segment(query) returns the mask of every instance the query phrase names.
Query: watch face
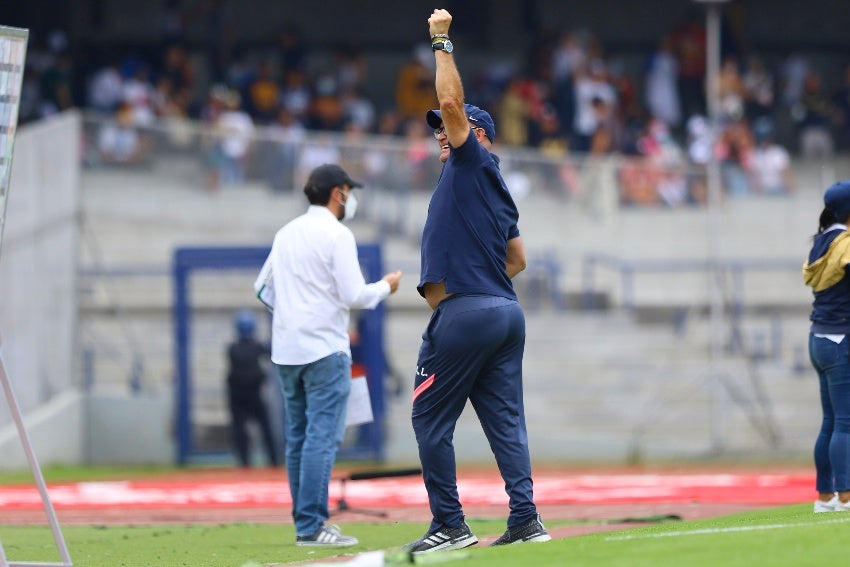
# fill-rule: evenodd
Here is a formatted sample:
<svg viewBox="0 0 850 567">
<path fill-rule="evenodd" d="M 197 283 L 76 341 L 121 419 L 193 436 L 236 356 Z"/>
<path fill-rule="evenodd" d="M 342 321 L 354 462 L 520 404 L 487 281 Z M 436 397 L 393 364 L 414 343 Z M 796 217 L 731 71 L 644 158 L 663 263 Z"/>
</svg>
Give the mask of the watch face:
<svg viewBox="0 0 850 567">
<path fill-rule="evenodd" d="M 449 40 L 444 41 L 444 45 L 443 49 L 448 53 L 452 53 L 453 51 L 453 43 Z"/>
</svg>

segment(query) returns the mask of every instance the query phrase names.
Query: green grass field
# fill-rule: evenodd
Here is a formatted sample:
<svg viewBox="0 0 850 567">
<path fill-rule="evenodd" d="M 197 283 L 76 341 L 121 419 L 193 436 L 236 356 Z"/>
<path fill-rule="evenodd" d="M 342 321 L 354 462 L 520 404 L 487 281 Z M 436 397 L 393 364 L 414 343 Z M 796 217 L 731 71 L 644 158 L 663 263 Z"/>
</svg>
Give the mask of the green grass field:
<svg viewBox="0 0 850 567">
<path fill-rule="evenodd" d="M 847 563 L 843 531 L 850 526 L 850 514 L 812 514 L 810 503 L 697 521 L 660 523 L 619 531 L 555 540 L 549 543 L 490 548 L 484 547 L 417 557 L 417 565 L 450 562 L 465 566 L 623 566 L 635 567 L 680 566 L 762 566 L 841 565 Z M 388 558 L 398 557 L 400 546 L 423 535 L 427 523 L 344 523 L 344 532 L 360 538 L 360 546 L 344 549 L 312 549 L 295 547 L 293 526 L 240 523 L 212 525 L 96 526 L 62 525 L 62 531 L 75 567 L 139 567 L 143 566 L 242 567 L 301 564 L 345 554 L 350 555 L 375 550 L 386 550 Z M 60 562 L 59 555 L 49 527 L 0 525 L 0 541 L 9 562 Z M 173 475 L 176 469 L 169 467 L 47 467 L 43 472 L 47 483 L 116 479 L 153 479 Z M 478 537 L 502 534 L 504 520 L 467 519 Z M 29 471 L 0 473 L 0 484 L 32 483 Z M 547 520 L 549 529 L 580 522 Z"/>
<path fill-rule="evenodd" d="M 632 567 L 683 566 L 761 566 L 842 565 L 847 561 L 846 530 L 850 524 L 850 514 L 812 514 L 810 504 L 769 509 L 700 521 L 664 523 L 627 530 L 556 540 L 548 543 L 519 545 L 496 548 L 477 548 L 426 556 L 421 563 L 457 559 L 457 565 L 494 567 L 523 566 L 627 566 Z M 341 554 L 341 550 L 295 548 L 293 526 L 241 523 L 212 526 L 171 526 L 127 527 L 65 526 L 63 531 L 74 565 L 82 567 L 131 567 L 154 566 L 231 567 L 293 564 L 319 560 Z M 9 562 L 60 561 L 48 527 L 0 526 L 0 536 Z M 426 526 L 421 523 L 345 523 L 345 532 L 360 538 L 360 545 L 345 550 L 346 554 L 377 550 L 398 551 L 399 545 L 420 537 Z M 483 521 L 469 518 L 470 527 L 480 536 L 499 534 L 503 529 L 502 521 Z M 570 522 L 548 522 L 551 528 Z"/>
</svg>

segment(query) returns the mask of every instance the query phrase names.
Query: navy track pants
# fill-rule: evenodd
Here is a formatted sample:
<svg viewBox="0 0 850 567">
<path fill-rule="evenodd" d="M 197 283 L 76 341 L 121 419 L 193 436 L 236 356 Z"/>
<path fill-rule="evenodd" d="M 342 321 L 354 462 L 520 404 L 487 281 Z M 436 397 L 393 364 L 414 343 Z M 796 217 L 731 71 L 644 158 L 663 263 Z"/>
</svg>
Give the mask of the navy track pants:
<svg viewBox="0 0 850 567">
<path fill-rule="evenodd" d="M 453 435 L 457 421 L 469 399 L 478 417 L 495 458 L 509 497 L 510 512 L 507 523 L 510 528 L 524 524 L 537 515 L 533 499 L 531 470 L 523 403 L 522 380 L 522 361 L 525 339 L 525 318 L 520 304 L 512 299 L 481 295 L 454 295 L 442 301 L 434 311 L 422 338 L 414 387 L 412 421 L 418 445 L 424 480 L 433 517 L 430 532 L 443 527 L 459 527 L 464 516 L 458 495 Z"/>
</svg>

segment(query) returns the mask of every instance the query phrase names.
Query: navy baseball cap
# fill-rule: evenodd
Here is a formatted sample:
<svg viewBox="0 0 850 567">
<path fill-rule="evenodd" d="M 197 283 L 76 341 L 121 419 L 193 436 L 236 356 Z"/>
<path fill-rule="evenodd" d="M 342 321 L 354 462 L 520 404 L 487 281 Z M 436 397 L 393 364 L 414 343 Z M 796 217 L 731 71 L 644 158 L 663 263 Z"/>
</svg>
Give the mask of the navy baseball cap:
<svg viewBox="0 0 850 567">
<path fill-rule="evenodd" d="M 850 214 L 850 180 L 843 180 L 835 183 L 827 189 L 824 195 L 824 206 L 832 210 L 836 221 L 845 221 Z"/>
<path fill-rule="evenodd" d="M 478 127 L 483 128 L 488 139 L 493 143 L 495 136 L 495 124 L 490 114 L 486 111 L 476 106 L 469 104 L 464 104 L 464 108 L 467 116 L 468 121 Z M 441 111 L 437 109 L 426 111 L 426 121 L 431 128 L 438 129 L 442 122 Z"/>
</svg>

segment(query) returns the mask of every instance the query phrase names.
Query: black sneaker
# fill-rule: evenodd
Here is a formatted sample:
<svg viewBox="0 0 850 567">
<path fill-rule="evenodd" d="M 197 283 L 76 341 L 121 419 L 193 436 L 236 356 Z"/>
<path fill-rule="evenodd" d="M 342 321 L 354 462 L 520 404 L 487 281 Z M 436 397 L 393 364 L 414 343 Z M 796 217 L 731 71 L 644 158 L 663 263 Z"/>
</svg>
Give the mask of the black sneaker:
<svg viewBox="0 0 850 567">
<path fill-rule="evenodd" d="M 296 536 L 296 546 L 321 546 L 344 547 L 357 545 L 360 542 L 354 537 L 342 535 L 338 526 L 334 525 L 322 525 L 312 535 L 304 536 Z"/>
<path fill-rule="evenodd" d="M 489 546 L 495 546 L 531 542 L 541 542 L 550 541 L 551 537 L 548 533 L 543 525 L 539 515 L 534 518 L 522 526 L 510 528 L 500 537 Z"/>
<path fill-rule="evenodd" d="M 406 545 L 405 549 L 409 551 L 413 554 L 418 554 L 459 549 L 468 547 L 477 543 L 478 539 L 472 532 L 465 520 L 460 528 L 451 528 L 443 527 L 434 532 L 428 533 L 420 539 L 412 543 Z"/>
</svg>

